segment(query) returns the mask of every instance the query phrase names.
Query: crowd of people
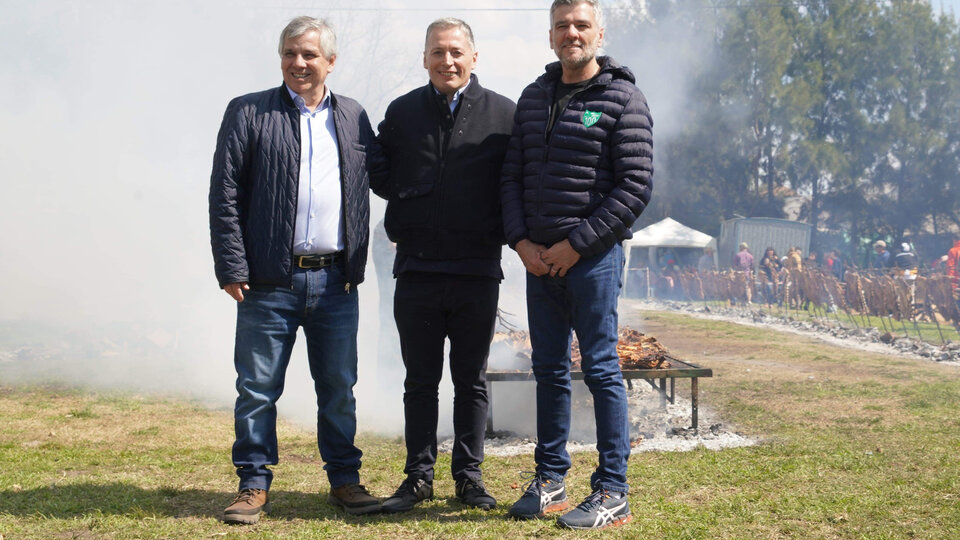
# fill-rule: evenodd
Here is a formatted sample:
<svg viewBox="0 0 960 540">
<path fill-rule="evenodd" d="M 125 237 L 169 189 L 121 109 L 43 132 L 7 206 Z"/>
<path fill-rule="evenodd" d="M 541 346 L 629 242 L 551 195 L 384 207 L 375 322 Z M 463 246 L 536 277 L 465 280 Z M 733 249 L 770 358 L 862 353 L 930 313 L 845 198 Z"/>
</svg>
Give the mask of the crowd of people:
<svg viewBox="0 0 960 540">
<path fill-rule="evenodd" d="M 911 282 L 920 274 L 927 275 L 946 274 L 953 279 L 955 289 L 960 279 L 960 236 L 948 253 L 931 259 L 924 265 L 910 242 L 901 242 L 897 254 L 892 254 L 885 240 L 874 241 L 865 266 L 860 267 L 840 249 L 827 250 L 822 255 L 814 249 L 806 253 L 798 246 L 791 247 L 781 256 L 773 246 L 766 247 L 758 262 L 746 241 L 741 243 L 729 262 L 729 269 L 745 280 L 752 280 L 762 297 L 758 300 L 768 303 L 775 303 L 786 275 L 790 271 L 816 270 L 843 282 L 847 272 L 853 270 L 865 275 L 885 275 Z M 718 271 L 714 249 L 707 246 L 694 264 L 691 257 L 682 255 L 678 257 L 674 248 L 658 248 L 657 266 L 649 277 L 655 296 L 663 298 L 684 299 L 679 286 L 679 275 L 683 272 L 696 272 L 702 275 Z M 628 270 L 628 282 L 636 279 L 636 267 Z M 637 287 L 627 286 L 628 294 L 637 292 Z M 637 266 L 646 266 L 642 260 Z M 750 297 L 747 301 L 752 303 L 754 299 Z"/>
</svg>

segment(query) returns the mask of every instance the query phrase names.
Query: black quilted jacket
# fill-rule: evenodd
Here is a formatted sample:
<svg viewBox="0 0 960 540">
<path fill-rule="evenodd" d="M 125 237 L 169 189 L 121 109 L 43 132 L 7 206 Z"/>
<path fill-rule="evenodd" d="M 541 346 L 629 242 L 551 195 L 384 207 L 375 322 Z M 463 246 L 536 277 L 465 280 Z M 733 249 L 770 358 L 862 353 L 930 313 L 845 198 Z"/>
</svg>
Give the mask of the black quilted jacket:
<svg viewBox="0 0 960 540">
<path fill-rule="evenodd" d="M 276 88 L 235 98 L 228 105 L 218 136 L 212 171 L 209 201 L 211 239 L 216 275 L 221 287 L 231 283 L 246 282 L 256 285 L 291 286 L 292 252 L 298 192 L 300 153 L 300 116 L 285 86 Z M 369 233 L 368 177 L 365 164 L 367 147 L 374 137 L 366 111 L 353 99 L 331 94 L 331 102 L 339 147 L 345 239 L 346 278 L 351 287 L 363 282 Z"/>
<path fill-rule="evenodd" d="M 644 96 L 635 85 L 632 72 L 609 57 L 599 57 L 601 69 L 594 82 L 571 99 L 548 137 L 546 129 L 554 93 L 562 72 L 559 61 L 548 65 L 545 73 L 524 90 L 518 102 L 512 134 L 502 173 L 501 192 L 505 233 L 511 247 L 524 238 L 547 246 L 567 238 L 580 256 L 589 257 L 603 253 L 615 244 L 631 237 L 631 226 L 649 202 L 652 190 L 652 120 Z"/>
</svg>

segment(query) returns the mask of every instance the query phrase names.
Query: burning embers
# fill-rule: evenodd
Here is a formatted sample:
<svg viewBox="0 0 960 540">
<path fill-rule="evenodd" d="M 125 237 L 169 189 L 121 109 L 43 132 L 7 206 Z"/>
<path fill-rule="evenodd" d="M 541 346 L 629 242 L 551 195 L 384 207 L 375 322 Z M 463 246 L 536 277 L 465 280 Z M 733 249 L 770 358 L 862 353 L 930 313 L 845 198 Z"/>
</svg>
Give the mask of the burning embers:
<svg viewBox="0 0 960 540">
<path fill-rule="evenodd" d="M 669 355 L 666 349 L 655 337 L 647 336 L 640 332 L 627 327 L 620 327 L 618 334 L 619 341 L 617 347 L 622 370 L 646 369 L 661 369 L 670 367 Z M 514 360 L 511 364 L 510 369 L 529 369 L 531 362 L 531 345 L 528 331 L 512 331 L 510 332 L 498 332 L 494 335 L 493 342 L 495 349 L 504 346 L 511 348 L 515 353 Z M 572 370 L 581 370 L 581 359 L 578 342 L 575 335 L 571 347 L 571 354 Z M 490 366 L 496 368 L 501 366 Z"/>
</svg>

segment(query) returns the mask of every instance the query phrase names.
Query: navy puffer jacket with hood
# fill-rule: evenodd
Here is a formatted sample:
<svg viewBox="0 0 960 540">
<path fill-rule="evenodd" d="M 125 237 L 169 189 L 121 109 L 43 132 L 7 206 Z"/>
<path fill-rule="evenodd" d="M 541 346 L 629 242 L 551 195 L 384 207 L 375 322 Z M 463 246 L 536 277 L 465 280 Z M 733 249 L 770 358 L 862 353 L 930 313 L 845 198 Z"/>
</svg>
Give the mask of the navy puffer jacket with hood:
<svg viewBox="0 0 960 540">
<path fill-rule="evenodd" d="M 652 146 L 652 119 L 644 96 L 636 86 L 632 72 L 608 56 L 598 58 L 601 69 L 590 85 L 572 97 L 567 106 L 558 116 L 552 132 L 546 132 L 556 87 L 562 73 L 559 61 L 548 65 L 545 73 L 523 91 L 517 106 L 512 134 L 502 173 L 501 194 L 506 238 L 511 248 L 524 239 L 549 246 L 566 238 L 582 257 L 600 255 L 617 243 L 632 237 L 631 227 L 649 202 L 652 190 L 653 163 Z"/>
</svg>

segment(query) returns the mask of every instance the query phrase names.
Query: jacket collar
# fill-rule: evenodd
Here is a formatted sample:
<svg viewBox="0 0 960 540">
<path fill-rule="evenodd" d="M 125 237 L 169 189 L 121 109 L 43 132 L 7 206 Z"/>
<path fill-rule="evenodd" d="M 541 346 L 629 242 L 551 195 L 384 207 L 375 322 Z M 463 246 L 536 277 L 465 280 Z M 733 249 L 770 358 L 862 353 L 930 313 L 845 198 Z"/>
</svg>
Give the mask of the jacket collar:
<svg viewBox="0 0 960 540">
<path fill-rule="evenodd" d="M 482 92 L 482 88 L 479 83 L 478 77 L 473 73 L 470 74 L 470 82 L 467 87 L 465 92 L 461 96 L 470 99 L 476 99 Z M 436 94 L 438 92 L 432 84 L 432 83 L 428 81 L 425 87 L 431 96 Z"/>
<path fill-rule="evenodd" d="M 291 98 L 289 88 L 282 82 L 278 90 L 281 96 L 281 99 L 285 106 L 294 110 L 299 114 L 299 111 Z M 329 94 L 331 110 L 335 110 L 337 103 L 337 97 L 328 87 L 327 91 Z"/>
<path fill-rule="evenodd" d="M 631 70 L 625 66 L 620 65 L 612 56 L 598 56 L 597 59 L 600 66 L 600 70 L 596 77 L 596 84 L 600 84 L 607 85 L 615 79 L 624 79 L 631 83 L 635 83 L 635 78 Z M 560 79 L 562 75 L 562 67 L 559 61 L 555 61 L 545 66 L 545 73 L 536 80 L 541 85 L 547 87 L 553 87 Z"/>
</svg>

